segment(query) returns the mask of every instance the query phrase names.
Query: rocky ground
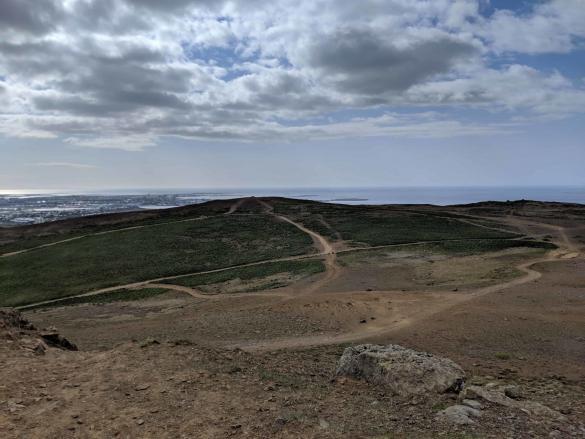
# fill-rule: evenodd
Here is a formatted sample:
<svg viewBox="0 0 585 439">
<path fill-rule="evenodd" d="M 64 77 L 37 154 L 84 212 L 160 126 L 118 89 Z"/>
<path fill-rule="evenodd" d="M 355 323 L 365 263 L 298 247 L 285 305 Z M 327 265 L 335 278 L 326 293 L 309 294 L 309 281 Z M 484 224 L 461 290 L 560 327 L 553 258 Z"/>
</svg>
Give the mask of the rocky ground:
<svg viewBox="0 0 585 439">
<path fill-rule="evenodd" d="M 369 262 L 364 272 L 346 266 L 328 267 L 328 272 L 276 290 L 201 298 L 175 291 L 141 301 L 82 305 L 25 312 L 23 316 L 10 312 L 0 313 L 0 438 L 200 437 L 301 438 L 373 437 L 378 438 L 516 438 L 585 437 L 585 260 L 582 256 L 585 232 L 582 218 L 561 214 L 555 205 L 546 211 L 506 212 L 501 224 L 519 228 L 529 236 L 557 241 L 561 250 L 539 257 L 540 263 L 512 261 L 521 277 L 498 279 L 489 277 L 447 289 L 411 287 L 415 272 L 399 269 L 392 272 L 407 287 L 383 292 L 368 274 L 389 268 Z M 454 376 L 442 372 L 441 378 L 466 376 L 464 387 L 425 385 L 430 375 L 445 369 L 427 358 L 443 358 L 454 365 Z M 384 346 L 367 361 L 352 361 L 349 368 L 340 367 L 345 349 L 368 343 Z M 457 260 L 457 267 L 478 266 L 483 259 L 474 255 L 469 261 Z M 403 349 L 389 347 L 394 344 L 417 352 L 396 358 L 386 354 Z M 475 269 L 457 273 L 459 280 Z M 441 268 L 446 283 L 451 276 Z"/>
<path fill-rule="evenodd" d="M 47 345 L 36 330 L 11 327 L 4 324 L 1 347 L 2 375 L 0 390 L 0 436 L 8 438 L 125 437 L 415 437 L 585 437 L 585 381 L 556 376 L 525 378 L 504 367 L 489 376 L 466 370 L 468 385 L 462 394 L 433 391 L 404 395 L 378 381 L 370 383 L 362 376 L 341 376 L 335 373 L 344 347 L 335 346 L 289 351 L 251 353 L 196 345 L 180 339 L 162 342 L 151 338 L 124 344 L 103 352 L 80 352 Z M 461 407 L 471 408 L 470 422 L 459 423 Z"/>
</svg>

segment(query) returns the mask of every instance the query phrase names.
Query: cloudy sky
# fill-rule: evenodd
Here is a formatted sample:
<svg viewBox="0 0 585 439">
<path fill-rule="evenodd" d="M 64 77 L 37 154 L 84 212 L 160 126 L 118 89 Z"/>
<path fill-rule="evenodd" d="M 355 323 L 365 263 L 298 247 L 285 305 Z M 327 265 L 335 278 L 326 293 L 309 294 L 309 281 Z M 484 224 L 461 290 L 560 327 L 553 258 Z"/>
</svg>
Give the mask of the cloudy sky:
<svg viewBox="0 0 585 439">
<path fill-rule="evenodd" d="M 585 185 L 585 0 L 363 0 L 357 1 L 303 0 L 0 0 L 0 188 L 205 187 L 499 185 Z"/>
</svg>

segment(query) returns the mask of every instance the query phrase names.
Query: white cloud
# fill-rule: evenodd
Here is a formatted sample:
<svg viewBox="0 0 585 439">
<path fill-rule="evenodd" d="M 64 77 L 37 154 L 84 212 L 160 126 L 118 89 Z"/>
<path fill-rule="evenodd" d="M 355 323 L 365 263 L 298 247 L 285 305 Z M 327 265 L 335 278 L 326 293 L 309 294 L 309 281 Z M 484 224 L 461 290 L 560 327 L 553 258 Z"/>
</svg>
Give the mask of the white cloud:
<svg viewBox="0 0 585 439">
<path fill-rule="evenodd" d="M 526 66 L 516 64 L 507 66 L 500 70 L 481 68 L 455 79 L 440 81 L 432 81 L 412 87 L 407 93 L 410 100 L 414 102 L 444 104 L 467 104 L 492 108 L 497 107 L 509 110 L 525 109 L 541 115 L 545 114 L 557 116 L 570 113 L 583 111 L 585 107 L 585 89 L 576 88 L 565 78 L 557 72 L 548 75 Z"/>
<path fill-rule="evenodd" d="M 548 2 L 536 3 L 532 11 L 523 15 L 517 15 L 510 11 L 506 10 L 497 11 L 491 19 L 486 21 L 482 28 L 478 30 L 481 35 L 488 39 L 491 49 L 498 52 L 543 53 L 567 53 L 576 48 L 578 38 L 585 38 L 585 3 L 581 0 L 554 0 Z"/>
<path fill-rule="evenodd" d="M 334 2 L 330 0 L 214 0 L 169 0 L 163 3 L 153 0 L 54 0 L 40 3 L 10 0 L 0 5 L 0 15 L 10 24 L 0 28 L 0 91 L 4 105 L 0 110 L 0 133 L 13 137 L 60 137 L 77 147 L 122 149 L 135 152 L 154 145 L 161 136 L 191 137 L 200 139 L 275 140 L 335 136 L 442 136 L 491 134 L 510 128 L 460 121 L 453 118 L 423 122 L 406 117 L 397 119 L 397 125 L 384 125 L 381 107 L 391 107 L 394 111 L 441 106 L 475 107 L 512 112 L 517 121 L 535 116 L 552 118 L 584 111 L 584 84 L 574 84 L 559 72 L 545 73 L 513 61 L 515 53 L 570 52 L 578 45 L 578 38 L 585 37 L 585 11 L 582 0 L 556 0 L 537 4 L 525 14 L 499 11 L 487 18 L 480 14 L 479 0 L 366 0 L 358 2 Z M 341 111 L 357 113 L 370 111 L 369 119 L 361 121 L 336 118 L 315 125 L 312 120 Z M 510 63 L 497 68 L 493 62 L 504 52 Z"/>
</svg>

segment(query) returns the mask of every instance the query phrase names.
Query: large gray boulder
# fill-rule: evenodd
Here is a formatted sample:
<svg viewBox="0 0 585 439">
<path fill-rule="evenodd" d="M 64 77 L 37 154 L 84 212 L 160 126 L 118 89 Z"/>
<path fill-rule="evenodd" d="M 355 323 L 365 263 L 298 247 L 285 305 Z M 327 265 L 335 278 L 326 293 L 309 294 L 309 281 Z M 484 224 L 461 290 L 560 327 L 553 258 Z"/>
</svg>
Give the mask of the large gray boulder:
<svg viewBox="0 0 585 439">
<path fill-rule="evenodd" d="M 366 344 L 347 348 L 344 352 L 338 363 L 336 374 L 365 380 L 371 383 L 385 386 L 398 395 L 406 396 L 419 394 L 452 392 L 459 393 L 463 388 L 465 381 L 465 373 L 460 366 L 448 359 L 435 356 L 429 353 L 419 352 L 396 345 L 385 346 Z"/>
</svg>

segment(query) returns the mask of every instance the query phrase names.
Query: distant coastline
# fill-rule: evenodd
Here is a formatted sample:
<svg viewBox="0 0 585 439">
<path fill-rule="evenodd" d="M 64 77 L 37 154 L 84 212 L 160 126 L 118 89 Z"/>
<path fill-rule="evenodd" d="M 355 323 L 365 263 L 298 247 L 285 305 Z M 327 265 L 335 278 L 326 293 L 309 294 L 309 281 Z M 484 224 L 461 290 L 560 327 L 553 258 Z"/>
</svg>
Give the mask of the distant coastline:
<svg viewBox="0 0 585 439">
<path fill-rule="evenodd" d="M 373 188 L 315 188 L 207 189 L 112 189 L 84 191 L 64 190 L 0 190 L 0 225 L 8 226 L 39 223 L 80 216 L 144 209 L 163 209 L 204 202 L 216 199 L 225 199 L 255 196 L 280 196 L 290 198 L 355 205 L 406 204 L 423 204 L 446 205 L 466 204 L 484 201 L 508 201 L 524 199 L 539 201 L 560 202 L 585 204 L 585 187 L 567 186 L 547 187 L 431 187 Z"/>
</svg>

